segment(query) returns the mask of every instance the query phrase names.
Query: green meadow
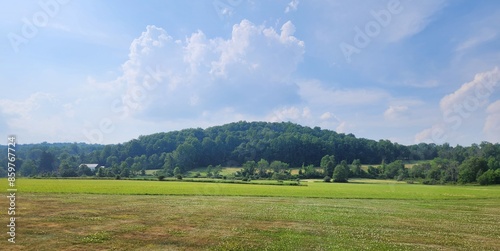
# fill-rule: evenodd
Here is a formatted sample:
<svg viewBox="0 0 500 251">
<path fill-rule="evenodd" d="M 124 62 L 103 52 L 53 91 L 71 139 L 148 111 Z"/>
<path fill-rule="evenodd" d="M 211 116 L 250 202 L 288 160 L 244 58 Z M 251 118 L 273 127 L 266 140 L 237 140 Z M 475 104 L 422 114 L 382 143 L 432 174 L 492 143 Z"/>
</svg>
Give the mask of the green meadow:
<svg viewBox="0 0 500 251">
<path fill-rule="evenodd" d="M 169 181 L 33 179 L 18 179 L 17 184 L 17 235 L 16 244 L 7 243 L 7 234 L 1 250 L 500 250 L 500 186 L 429 186 L 388 181 L 356 180 L 345 184 L 302 181 L 303 186 L 209 183 Z M 7 200 L 0 207 L 0 217 L 7 221 Z M 7 187 L 6 182 L 2 180 L 2 186 Z"/>
</svg>

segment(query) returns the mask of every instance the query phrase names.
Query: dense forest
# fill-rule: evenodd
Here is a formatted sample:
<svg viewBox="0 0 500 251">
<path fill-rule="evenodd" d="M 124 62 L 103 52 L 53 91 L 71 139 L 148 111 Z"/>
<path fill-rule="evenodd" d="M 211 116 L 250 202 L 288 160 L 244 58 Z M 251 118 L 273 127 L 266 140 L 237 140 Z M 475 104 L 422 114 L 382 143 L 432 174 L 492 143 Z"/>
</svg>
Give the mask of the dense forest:
<svg viewBox="0 0 500 251">
<path fill-rule="evenodd" d="M 344 134 L 322 129 L 318 127 L 310 128 L 287 122 L 276 123 L 258 122 L 238 122 L 204 129 L 198 128 L 141 136 L 123 144 L 103 145 L 91 145 L 82 143 L 28 144 L 17 146 L 17 175 L 26 176 L 116 176 L 129 177 L 143 173 L 148 169 L 162 169 L 165 175 L 180 175 L 196 168 L 219 166 L 241 166 L 242 170 L 237 175 L 248 178 L 292 178 L 287 169 L 300 167 L 299 177 L 332 177 L 335 181 L 335 172 L 341 176 L 378 178 L 419 179 L 431 184 L 453 182 L 471 183 L 486 180 L 480 183 L 500 183 L 500 145 L 486 142 L 465 147 L 458 145 L 453 147 L 448 144 L 439 145 L 423 143 L 407 146 L 385 140 L 378 141 L 356 137 L 351 134 Z M 7 156 L 2 156 L 0 164 L 0 175 L 6 176 Z M 82 164 L 97 164 L 106 168 L 97 168 L 96 172 Z M 411 168 L 405 168 L 403 162 L 422 161 Z M 366 170 L 361 169 L 361 165 L 372 165 Z M 3 152 L 7 152 L 6 146 L 1 146 Z M 314 167 L 321 167 L 323 172 Z"/>
</svg>

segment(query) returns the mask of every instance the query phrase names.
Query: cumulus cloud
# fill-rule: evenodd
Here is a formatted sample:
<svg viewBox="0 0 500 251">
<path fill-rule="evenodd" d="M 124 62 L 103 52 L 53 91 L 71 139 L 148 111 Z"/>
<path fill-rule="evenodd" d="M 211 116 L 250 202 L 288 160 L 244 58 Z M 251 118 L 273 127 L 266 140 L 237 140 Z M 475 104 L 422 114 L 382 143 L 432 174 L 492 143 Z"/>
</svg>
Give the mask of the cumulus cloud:
<svg viewBox="0 0 500 251">
<path fill-rule="evenodd" d="M 491 128 L 495 128 L 496 118 L 496 112 L 497 102 L 490 104 L 489 100 L 493 93 L 498 90 L 500 79 L 500 71 L 497 66 L 492 70 L 476 74 L 473 80 L 464 84 L 454 92 L 443 97 L 440 102 L 440 110 L 442 114 L 442 119 L 430 127 L 415 135 L 415 142 L 427 142 L 442 143 L 450 139 L 453 135 L 457 135 L 457 132 L 465 132 L 472 129 L 464 125 L 467 122 L 486 119 L 486 123 L 483 129 L 485 131 L 490 132 Z M 484 111 L 488 112 L 488 118 L 482 116 Z M 487 140 L 493 139 L 491 135 L 487 135 Z M 474 116 L 474 120 L 469 119 Z"/>
<path fill-rule="evenodd" d="M 215 110 L 231 107 L 243 113 L 265 113 L 264 108 L 287 104 L 291 100 L 298 100 L 296 92 L 297 88 L 291 80 L 291 75 L 301 61 L 304 53 L 304 42 L 294 36 L 295 28 L 291 21 L 284 23 L 279 33 L 272 28 L 256 25 L 246 19 L 233 26 L 230 38 L 209 38 L 200 30 L 183 40 L 172 38 L 164 29 L 154 26 L 148 26 L 141 36 L 132 42 L 128 61 L 123 64 L 123 76 L 119 79 L 125 82 L 127 87 L 122 99 L 122 106 L 129 116 L 140 116 L 165 118 L 172 117 L 190 117 L 199 115 L 208 110 Z"/>
<path fill-rule="evenodd" d="M 464 84 L 456 91 L 442 98 L 440 102 L 440 108 L 444 115 L 447 115 L 451 113 L 460 113 L 457 111 L 465 109 L 469 112 L 472 112 L 488 103 L 488 99 L 494 91 L 499 86 L 500 76 L 500 69 L 497 67 L 490 71 L 476 74 L 473 80 Z"/>
<path fill-rule="evenodd" d="M 288 3 L 287 7 L 285 9 L 285 13 L 288 13 L 292 11 L 296 11 L 299 3 L 299 0 L 293 0 L 289 3 Z"/>
<path fill-rule="evenodd" d="M 301 108 L 293 106 L 291 107 L 285 107 L 277 109 L 274 110 L 270 115 L 268 120 L 272 122 L 289 121 L 297 121 L 305 119 L 310 119 L 311 117 L 311 112 L 309 108 L 307 107 Z"/>
</svg>

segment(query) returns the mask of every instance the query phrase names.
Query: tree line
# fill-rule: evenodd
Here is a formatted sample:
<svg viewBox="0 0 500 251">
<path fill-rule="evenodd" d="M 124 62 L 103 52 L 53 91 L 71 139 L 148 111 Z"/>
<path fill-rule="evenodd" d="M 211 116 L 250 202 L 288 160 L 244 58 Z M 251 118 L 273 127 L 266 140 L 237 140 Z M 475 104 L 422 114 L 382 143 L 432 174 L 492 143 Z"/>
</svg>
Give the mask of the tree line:
<svg viewBox="0 0 500 251">
<path fill-rule="evenodd" d="M 121 175 L 125 177 L 142 174 L 148 169 L 160 169 L 173 174 L 176 167 L 178 173 L 185 173 L 196 168 L 211 166 L 240 166 L 251 165 L 252 161 L 257 165 L 262 160 L 269 161 L 269 166 L 276 161 L 286 164 L 290 167 L 301 167 L 302 176 L 314 176 L 311 166 L 324 168 L 324 156 L 334 156 L 332 163 L 334 172 L 339 164 L 352 175 L 380 178 L 424 179 L 430 183 L 443 182 L 479 182 L 479 178 L 485 174 L 489 181 L 494 180 L 500 157 L 500 145 L 486 142 L 469 146 L 451 146 L 447 144 L 440 145 L 423 143 L 406 146 L 386 140 L 373 140 L 356 137 L 352 134 L 345 134 L 317 127 L 311 128 L 287 122 L 276 123 L 239 121 L 234 123 L 202 129 L 200 128 L 152 134 L 120 144 L 104 145 L 92 145 L 80 143 L 34 144 L 18 146 L 18 173 L 23 176 L 70 176 L 95 175 L 81 163 L 90 163 L 107 167 L 96 175 L 101 176 Z M 396 169 L 391 163 L 414 160 L 428 160 L 409 169 Z M 475 172 L 475 178 L 459 178 L 467 176 L 465 171 L 460 174 L 463 163 L 474 166 L 469 172 Z M 372 167 L 365 171 L 356 170 L 352 173 L 352 166 L 355 161 Z M 334 179 L 331 165 L 322 177 L 327 176 Z M 0 175 L 5 175 L 5 161 L 1 161 Z"/>
</svg>

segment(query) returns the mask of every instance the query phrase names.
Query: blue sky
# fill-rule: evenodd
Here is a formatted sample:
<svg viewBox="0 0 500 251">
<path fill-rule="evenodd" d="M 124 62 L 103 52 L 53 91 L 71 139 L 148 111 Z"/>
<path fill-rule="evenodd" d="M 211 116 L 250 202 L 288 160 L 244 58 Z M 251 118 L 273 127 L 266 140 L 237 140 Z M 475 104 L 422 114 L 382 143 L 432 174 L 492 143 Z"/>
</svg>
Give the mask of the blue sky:
<svg viewBox="0 0 500 251">
<path fill-rule="evenodd" d="M 483 141 L 500 142 L 500 5 L 499 1 L 431 0 L 424 1 L 396 0 L 351 1 L 289 0 L 266 1 L 246 0 L 151 1 L 111 0 L 107 1 L 81 0 L 2 1 L 0 32 L 3 36 L 0 48 L 1 85 L 0 100 L 0 135 L 16 134 L 21 143 L 62 142 L 118 143 L 151 133 L 199 127 L 203 128 L 235 121 L 289 121 L 311 127 L 317 126 L 376 140 L 385 139 L 404 144 L 424 142 L 469 145 Z"/>
</svg>

